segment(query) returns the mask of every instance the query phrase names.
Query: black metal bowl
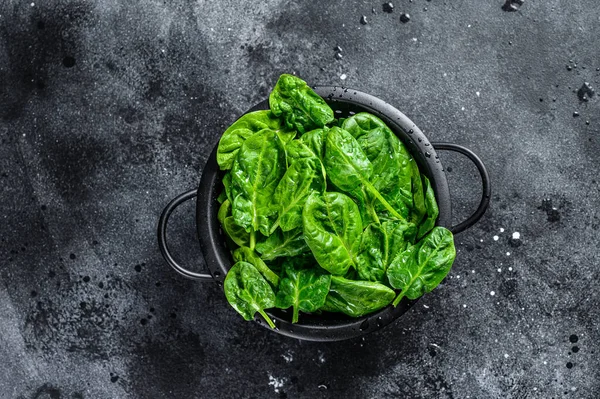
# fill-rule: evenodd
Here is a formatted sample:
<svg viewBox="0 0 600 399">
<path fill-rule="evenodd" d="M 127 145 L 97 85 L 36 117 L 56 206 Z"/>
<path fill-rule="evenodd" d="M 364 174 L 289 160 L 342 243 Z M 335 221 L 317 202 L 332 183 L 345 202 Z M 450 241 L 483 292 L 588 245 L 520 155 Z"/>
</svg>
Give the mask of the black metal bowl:
<svg viewBox="0 0 600 399">
<path fill-rule="evenodd" d="M 439 208 L 439 215 L 436 225 L 446 227 L 456 234 L 468 228 L 478 221 L 488 208 L 491 192 L 488 174 L 482 161 L 469 149 L 455 144 L 445 143 L 431 143 L 418 127 L 405 115 L 387 103 L 371 95 L 352 89 L 341 87 L 322 86 L 314 88 L 315 92 L 325 99 L 334 111 L 337 118 L 350 116 L 356 113 L 365 111 L 378 116 L 389 126 L 405 145 L 418 164 L 420 171 L 428 177 L 435 192 Z M 215 146 L 204 168 L 198 188 L 184 193 L 172 200 L 165 208 L 159 220 L 158 233 L 159 248 L 167 263 L 183 276 L 200 281 L 212 281 L 221 285 L 228 271 L 234 263 L 217 218 L 219 205 L 217 197 L 222 190 L 221 180 L 223 173 L 219 168 L 216 159 L 217 146 Z M 318 315 L 302 314 L 299 323 L 291 324 L 292 312 L 287 310 L 273 309 L 266 311 L 277 327 L 274 332 L 299 339 L 318 341 L 336 341 L 356 337 L 380 329 L 405 313 L 416 302 L 403 299 L 397 307 L 390 305 L 379 311 L 359 318 L 352 318 L 338 313 L 325 313 Z M 443 167 L 435 150 L 449 150 L 464 154 L 475 164 L 481 176 L 482 182 L 482 197 L 477 210 L 465 221 L 455 226 L 451 226 L 451 203 L 447 181 Z M 169 252 L 166 239 L 166 229 L 169 216 L 178 205 L 197 196 L 196 215 L 197 234 L 209 273 L 200 273 L 191 271 L 178 264 Z M 268 109 L 268 99 L 251 108 L 248 112 L 264 109 Z M 255 320 L 260 324 L 270 329 L 258 316 Z"/>
</svg>

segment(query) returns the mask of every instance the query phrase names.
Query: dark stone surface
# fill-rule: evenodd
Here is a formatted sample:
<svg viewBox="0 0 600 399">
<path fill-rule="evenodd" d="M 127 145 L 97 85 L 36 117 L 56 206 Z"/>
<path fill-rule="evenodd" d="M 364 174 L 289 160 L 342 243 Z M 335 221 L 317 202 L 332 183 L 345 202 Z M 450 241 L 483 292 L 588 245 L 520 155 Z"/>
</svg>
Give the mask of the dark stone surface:
<svg viewBox="0 0 600 399">
<path fill-rule="evenodd" d="M 173 1 L 5 1 L 0 2 L 0 277 L 0 398 L 151 398 L 276 397 L 597 398 L 600 394 L 600 321 L 598 233 L 599 226 L 600 102 L 597 95 L 581 103 L 576 91 L 584 82 L 599 87 L 600 3 L 585 0 L 512 2 L 517 12 L 504 12 L 502 0 L 403 1 L 397 11 L 411 14 L 411 23 L 400 24 L 397 14 L 371 13 L 382 2 L 342 1 L 321 2 Z M 166 266 L 157 250 L 155 228 L 159 212 L 171 197 L 196 185 L 207 156 L 224 128 L 249 107 L 265 97 L 281 72 L 294 72 L 312 84 L 342 84 L 372 93 L 392 103 L 414 120 L 434 140 L 466 144 L 486 161 L 495 189 L 492 204 L 481 223 L 457 237 L 458 256 L 450 278 L 393 325 L 355 341 L 323 344 L 290 340 L 243 320 L 227 305 L 219 286 L 183 280 Z M 479 184 L 475 168 L 456 155 L 441 154 L 448 172 L 458 222 L 477 204 Z M 174 217 L 170 231 L 180 261 L 203 267 L 194 236 L 194 216 L 191 204 Z M 512 233 L 519 231 L 521 246 L 510 246 Z M 335 59 L 334 47 L 343 47 L 343 59 Z M 369 14 L 369 25 L 360 25 L 360 16 Z"/>
</svg>

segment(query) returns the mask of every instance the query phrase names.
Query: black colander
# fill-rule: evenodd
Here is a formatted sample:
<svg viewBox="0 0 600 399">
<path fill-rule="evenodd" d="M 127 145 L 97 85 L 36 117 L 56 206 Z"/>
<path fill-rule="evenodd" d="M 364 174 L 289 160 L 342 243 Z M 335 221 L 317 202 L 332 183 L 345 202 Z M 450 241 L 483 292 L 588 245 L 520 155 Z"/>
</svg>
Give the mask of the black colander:
<svg viewBox="0 0 600 399">
<path fill-rule="evenodd" d="M 439 210 L 439 215 L 436 225 L 445 227 L 457 234 L 472 226 L 482 217 L 488 207 L 491 193 L 488 173 L 482 161 L 471 150 L 459 145 L 448 143 L 431 143 L 418 127 L 400 111 L 374 96 L 352 89 L 340 87 L 322 86 L 314 88 L 315 92 L 325 99 L 334 111 L 337 118 L 350 116 L 359 112 L 369 112 L 381 118 L 401 140 L 415 159 L 422 173 L 428 177 L 435 192 Z M 158 233 L 159 248 L 166 262 L 181 275 L 194 280 L 215 282 L 221 286 L 228 271 L 234 263 L 216 215 L 220 206 L 217 199 L 223 187 L 221 181 L 224 173 L 219 169 L 216 159 L 217 146 L 215 146 L 203 170 L 199 187 L 177 196 L 165 207 L 159 220 Z M 334 341 L 352 338 L 380 329 L 402 315 L 417 302 L 403 299 L 397 307 L 390 305 L 379 311 L 356 319 L 338 313 L 325 313 L 318 315 L 302 314 L 299 323 L 291 324 L 292 310 L 273 309 L 266 311 L 277 327 L 273 332 L 300 339 L 318 341 Z M 476 166 L 481 176 L 482 184 L 481 200 L 477 209 L 466 221 L 451 227 L 451 204 L 447 180 L 436 150 L 448 150 L 458 152 L 468 157 Z M 193 197 L 197 197 L 196 210 L 197 234 L 208 271 L 203 273 L 191 271 L 178 264 L 168 250 L 166 231 L 169 217 L 176 207 Z M 268 109 L 268 100 L 264 100 L 247 112 Z M 256 322 L 271 329 L 258 315 Z M 234 312 L 224 300 L 223 305 L 224 310 Z"/>
</svg>

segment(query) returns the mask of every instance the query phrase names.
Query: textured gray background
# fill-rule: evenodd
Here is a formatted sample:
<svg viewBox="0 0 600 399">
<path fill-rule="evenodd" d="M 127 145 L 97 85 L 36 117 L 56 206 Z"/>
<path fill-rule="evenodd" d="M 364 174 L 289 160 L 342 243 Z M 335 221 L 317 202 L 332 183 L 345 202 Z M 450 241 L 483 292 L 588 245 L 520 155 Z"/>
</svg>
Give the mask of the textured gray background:
<svg viewBox="0 0 600 399">
<path fill-rule="evenodd" d="M 581 103 L 574 92 L 585 80 L 600 87 L 600 1 L 527 0 L 516 13 L 502 11 L 502 0 L 396 0 L 393 14 L 382 13 L 381 1 L 144 1 L 92 0 L 82 1 L 0 0 L 0 386 L 1 398 L 209 398 L 213 397 L 478 398 L 598 398 L 600 394 L 598 263 L 600 98 Z M 167 268 L 156 248 L 155 227 L 161 209 L 174 195 L 196 186 L 203 166 L 220 133 L 236 116 L 265 97 L 281 72 L 294 72 L 312 84 L 342 84 L 375 94 L 405 112 L 430 138 L 468 145 L 486 161 L 495 189 L 491 206 L 481 223 L 457 237 L 458 258 L 448 280 L 393 325 L 358 340 L 325 344 L 295 341 L 243 321 L 227 304 L 218 286 L 186 281 Z M 479 182 L 474 167 L 456 155 L 441 154 L 448 173 L 457 222 L 477 204 Z M 180 260 L 203 266 L 194 235 L 194 209 L 189 204 L 172 221 L 171 236 Z M 551 199 L 555 214 L 540 209 L 544 198 Z M 523 245 L 511 247 L 509 239 L 517 230 Z M 398 22 L 402 11 L 412 15 L 408 24 Z M 341 61 L 334 57 L 337 44 L 343 48 Z M 367 26 L 358 22 L 366 14 Z"/>
</svg>

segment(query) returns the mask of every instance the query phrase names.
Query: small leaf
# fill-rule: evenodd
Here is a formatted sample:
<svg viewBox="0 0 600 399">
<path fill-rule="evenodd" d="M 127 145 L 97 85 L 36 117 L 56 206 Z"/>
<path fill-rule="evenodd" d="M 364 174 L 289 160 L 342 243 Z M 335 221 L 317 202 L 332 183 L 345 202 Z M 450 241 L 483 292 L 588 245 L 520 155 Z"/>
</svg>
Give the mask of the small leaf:
<svg viewBox="0 0 600 399">
<path fill-rule="evenodd" d="M 217 162 L 222 170 L 227 170 L 232 168 L 235 159 L 240 148 L 247 139 L 256 133 L 262 130 L 269 129 L 277 133 L 281 138 L 285 138 L 284 141 L 289 141 L 295 136 L 295 132 L 285 129 L 280 120 L 270 110 L 262 110 L 251 112 L 243 115 L 224 132 L 219 142 L 217 150 Z"/>
<path fill-rule="evenodd" d="M 276 306 L 283 309 L 293 306 L 293 316 L 292 323 L 298 323 L 298 311 L 309 312 L 315 312 L 324 305 L 327 294 L 328 294 L 331 276 L 323 273 L 313 268 L 301 268 L 295 267 L 293 262 L 286 262 L 283 267 L 284 274 L 279 286 L 279 290 L 276 297 Z"/>
<path fill-rule="evenodd" d="M 235 263 L 227 274 L 224 283 L 224 291 L 227 299 L 231 306 L 246 320 L 252 320 L 256 312 L 260 313 L 271 328 L 276 328 L 273 322 L 263 310 L 274 307 L 276 298 L 272 288 L 258 271 L 252 264 L 243 261 Z"/>
<path fill-rule="evenodd" d="M 392 287 L 402 290 L 394 302 L 395 307 L 404 296 L 413 300 L 436 288 L 449 272 L 456 255 L 453 236 L 450 231 L 442 227 L 435 227 L 428 235 L 416 245 L 410 247 L 403 252 L 397 255 L 388 268 L 387 273 L 388 279 Z"/>
<path fill-rule="evenodd" d="M 272 112 L 283 119 L 287 128 L 291 130 L 296 130 L 301 134 L 316 128 L 323 127 L 334 119 L 333 112 L 329 105 L 308 86 L 306 82 L 294 76 L 287 74 L 282 74 L 270 95 L 269 100 L 270 107 Z"/>
<path fill-rule="evenodd" d="M 342 277 L 332 275 L 330 289 L 324 305 L 323 310 L 335 312 L 341 312 L 352 317 L 359 317 L 376 311 L 388 305 L 394 298 L 395 294 L 393 290 L 380 283 L 374 282 L 348 280 Z"/>
</svg>

